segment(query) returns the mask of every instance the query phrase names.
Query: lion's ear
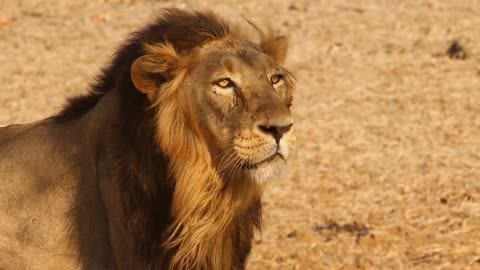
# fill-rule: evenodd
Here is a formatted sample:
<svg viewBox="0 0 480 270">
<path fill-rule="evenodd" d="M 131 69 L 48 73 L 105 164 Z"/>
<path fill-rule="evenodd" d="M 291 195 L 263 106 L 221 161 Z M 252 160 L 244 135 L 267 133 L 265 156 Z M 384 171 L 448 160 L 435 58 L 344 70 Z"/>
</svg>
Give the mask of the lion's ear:
<svg viewBox="0 0 480 270">
<path fill-rule="evenodd" d="M 172 45 L 168 44 L 163 44 L 161 45 L 146 45 L 146 54 L 135 60 L 131 67 L 131 78 L 134 85 L 139 91 L 148 95 L 151 101 L 162 84 L 171 80 L 175 77 L 180 66 L 180 59 Z"/>
<path fill-rule="evenodd" d="M 267 54 L 271 56 L 277 63 L 282 64 L 283 64 L 286 58 L 288 47 L 288 38 L 285 36 L 277 36 L 279 37 L 271 38 L 266 40 L 262 40 L 261 45 L 262 50 Z"/>
</svg>

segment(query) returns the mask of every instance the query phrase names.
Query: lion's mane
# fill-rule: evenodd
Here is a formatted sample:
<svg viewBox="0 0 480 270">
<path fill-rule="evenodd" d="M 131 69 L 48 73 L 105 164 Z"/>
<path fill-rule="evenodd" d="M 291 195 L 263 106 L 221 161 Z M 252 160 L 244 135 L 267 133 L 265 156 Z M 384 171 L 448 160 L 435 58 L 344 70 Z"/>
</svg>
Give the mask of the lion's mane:
<svg viewBox="0 0 480 270">
<path fill-rule="evenodd" d="M 115 198 L 121 203 L 121 218 L 130 233 L 134 236 L 137 255 L 144 263 L 145 269 L 242 269 L 247 255 L 250 251 L 254 228 L 260 228 L 261 216 L 260 187 L 252 181 L 237 181 L 233 179 L 224 179 L 216 170 L 209 152 L 208 145 L 196 115 L 192 99 L 179 85 L 187 72 L 186 67 L 179 66 L 174 75 L 158 72 L 159 81 L 166 84 L 154 99 L 153 105 L 147 96 L 136 89 L 130 75 L 130 69 L 135 60 L 145 54 L 154 52 L 172 57 L 178 57 L 189 53 L 197 47 L 208 42 L 221 39 L 229 35 L 238 35 L 237 29 L 212 13 L 206 12 L 192 12 L 170 9 L 154 22 L 134 34 L 118 51 L 111 62 L 93 84 L 89 94 L 70 99 L 64 110 L 53 118 L 57 122 L 65 122 L 80 118 L 98 104 L 101 98 L 109 92 L 118 95 L 121 103 L 118 118 L 112 124 L 111 146 L 105 145 L 116 169 L 111 175 Z M 271 51 L 276 49 L 264 41 L 262 46 Z M 264 40 L 269 38 L 262 34 Z"/>
</svg>

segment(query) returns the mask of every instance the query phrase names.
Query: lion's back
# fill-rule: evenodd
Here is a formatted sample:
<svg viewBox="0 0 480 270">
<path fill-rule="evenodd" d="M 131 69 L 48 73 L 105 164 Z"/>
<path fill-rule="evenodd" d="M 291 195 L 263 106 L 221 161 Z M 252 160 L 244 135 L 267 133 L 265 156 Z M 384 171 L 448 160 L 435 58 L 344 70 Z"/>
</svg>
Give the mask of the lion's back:
<svg viewBox="0 0 480 270">
<path fill-rule="evenodd" d="M 72 135 L 68 129 L 60 128 L 45 121 L 24 125 L 16 125 L 0 128 L 0 269 L 78 269 L 78 248 L 72 240 L 71 227 L 75 226 L 73 218 L 77 199 L 77 193 L 79 180 L 84 177 L 78 173 L 82 164 L 77 161 L 81 159 L 81 146 L 72 142 Z"/>
</svg>

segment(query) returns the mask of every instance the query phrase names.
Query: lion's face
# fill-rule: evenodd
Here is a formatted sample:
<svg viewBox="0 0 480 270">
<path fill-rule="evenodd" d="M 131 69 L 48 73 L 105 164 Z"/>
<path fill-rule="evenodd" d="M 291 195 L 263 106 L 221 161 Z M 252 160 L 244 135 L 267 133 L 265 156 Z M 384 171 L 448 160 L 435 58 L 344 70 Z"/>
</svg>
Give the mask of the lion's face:
<svg viewBox="0 0 480 270">
<path fill-rule="evenodd" d="M 188 56 L 178 55 L 171 44 L 154 45 L 145 47 L 147 54 L 137 59 L 131 69 L 132 80 L 138 90 L 147 94 L 152 103 L 159 108 L 157 134 L 159 144 L 163 151 L 173 160 L 198 159 L 194 155 L 207 150 L 200 150 L 199 145 L 207 147 L 214 165 L 223 175 L 240 174 L 258 182 L 262 182 L 279 172 L 285 165 L 295 147 L 295 138 L 293 122 L 290 110 L 293 98 L 293 87 L 292 76 L 279 64 L 284 60 L 286 52 L 286 40 L 283 36 L 263 41 L 260 46 L 246 41 L 225 38 L 210 42 L 198 48 Z M 162 77 L 165 81 L 157 81 Z"/>
<path fill-rule="evenodd" d="M 214 151 L 214 162 L 223 173 L 235 173 L 240 171 L 256 181 L 261 182 L 275 174 L 285 165 L 295 147 L 295 136 L 293 122 L 290 109 L 292 103 L 293 85 L 290 74 L 268 55 L 249 43 L 232 43 L 228 46 L 222 45 L 212 45 L 199 51 L 199 56 L 202 60 L 186 77 L 184 82 L 191 90 L 196 98 L 197 110 L 202 126 L 206 128 L 208 136 L 213 145 Z"/>
</svg>

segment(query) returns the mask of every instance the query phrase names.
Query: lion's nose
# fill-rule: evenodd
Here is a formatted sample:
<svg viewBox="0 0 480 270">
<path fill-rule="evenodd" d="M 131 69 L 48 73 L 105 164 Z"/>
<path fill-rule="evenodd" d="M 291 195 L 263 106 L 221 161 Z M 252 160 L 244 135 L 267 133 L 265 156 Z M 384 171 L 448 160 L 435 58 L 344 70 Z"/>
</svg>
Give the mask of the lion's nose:
<svg viewBox="0 0 480 270">
<path fill-rule="evenodd" d="M 266 134 L 274 137 L 277 143 L 278 144 L 283 135 L 289 131 L 293 125 L 294 124 L 287 124 L 289 125 L 279 126 L 270 126 L 260 125 L 258 126 L 260 130 L 261 131 Z"/>
</svg>

